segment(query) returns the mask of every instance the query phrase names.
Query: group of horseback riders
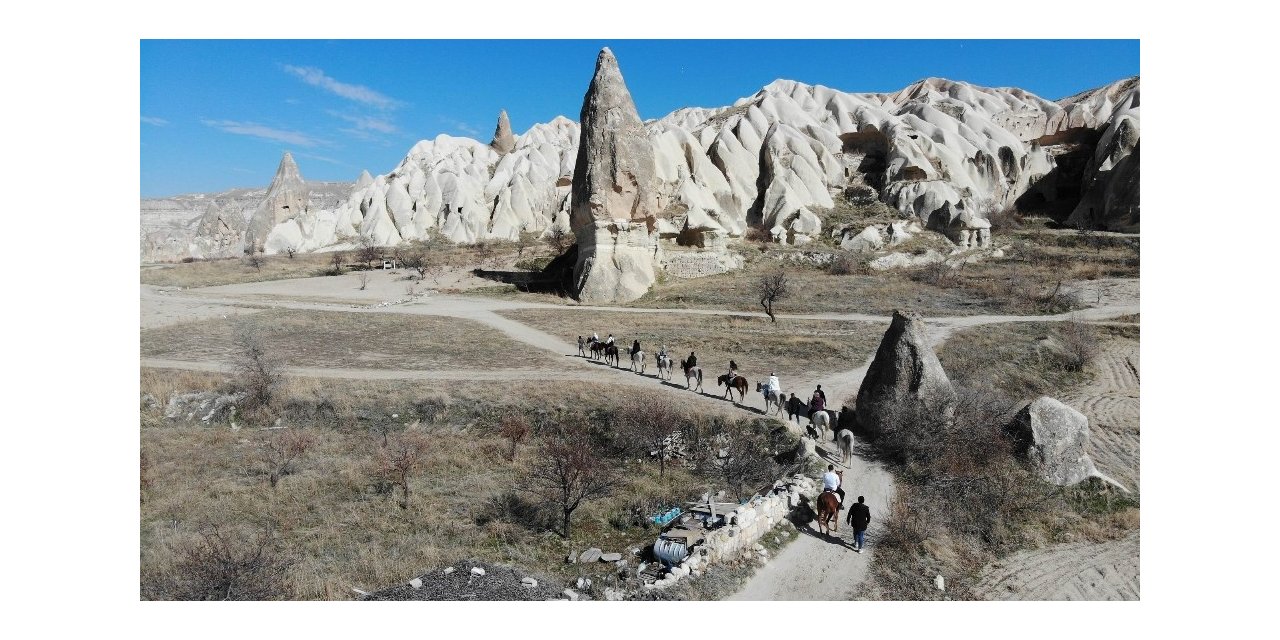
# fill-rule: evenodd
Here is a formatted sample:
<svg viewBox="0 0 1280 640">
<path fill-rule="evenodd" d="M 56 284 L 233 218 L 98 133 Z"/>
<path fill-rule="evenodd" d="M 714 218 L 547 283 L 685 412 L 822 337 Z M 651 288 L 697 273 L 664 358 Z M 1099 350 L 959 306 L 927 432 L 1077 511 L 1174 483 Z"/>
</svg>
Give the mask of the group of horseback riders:
<svg viewBox="0 0 1280 640">
<path fill-rule="evenodd" d="M 779 405 L 784 401 L 781 384 L 776 372 L 770 372 L 766 381 L 759 388 L 767 403 L 776 398 Z M 593 331 L 589 339 L 585 340 L 579 338 L 580 350 L 584 344 L 590 345 L 593 354 L 597 349 L 598 344 L 606 354 L 610 351 L 609 347 L 613 347 L 616 354 L 615 337 L 610 332 L 604 340 L 599 339 L 598 333 Z M 808 404 L 807 416 L 811 421 L 815 413 L 825 411 L 826 396 L 819 384 L 812 395 Z M 691 351 L 688 357 L 680 363 L 687 377 L 695 377 L 694 371 L 697 371 L 696 377 L 701 380 L 696 353 Z M 723 377 L 728 387 L 739 378 L 736 360 L 731 359 L 728 365 L 728 375 Z M 657 351 L 657 361 L 660 368 L 670 368 L 670 358 L 665 343 Z M 788 409 L 792 415 L 799 414 L 802 401 L 792 392 L 790 398 L 785 400 Z M 643 351 L 640 342 L 636 339 L 626 353 L 633 359 Z"/>
</svg>

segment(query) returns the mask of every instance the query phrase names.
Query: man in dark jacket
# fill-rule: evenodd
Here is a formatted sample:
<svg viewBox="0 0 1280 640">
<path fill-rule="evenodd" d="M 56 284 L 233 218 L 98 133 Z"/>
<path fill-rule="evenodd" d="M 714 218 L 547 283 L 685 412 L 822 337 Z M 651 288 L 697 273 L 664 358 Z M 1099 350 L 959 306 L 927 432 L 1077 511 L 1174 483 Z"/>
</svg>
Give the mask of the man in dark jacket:
<svg viewBox="0 0 1280 640">
<path fill-rule="evenodd" d="M 855 532 L 855 551 L 860 554 L 865 546 L 865 532 L 869 524 L 870 518 L 869 507 L 865 504 L 865 500 L 864 496 L 858 496 L 857 503 L 851 506 L 846 519 L 849 525 L 853 527 Z"/>
</svg>

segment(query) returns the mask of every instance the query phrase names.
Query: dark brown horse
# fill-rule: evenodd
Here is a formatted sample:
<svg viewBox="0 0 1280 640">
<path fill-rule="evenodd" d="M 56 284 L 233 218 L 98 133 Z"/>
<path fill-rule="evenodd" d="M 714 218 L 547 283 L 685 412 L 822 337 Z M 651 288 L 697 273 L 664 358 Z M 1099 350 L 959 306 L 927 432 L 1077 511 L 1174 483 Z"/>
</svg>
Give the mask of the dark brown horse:
<svg viewBox="0 0 1280 640">
<path fill-rule="evenodd" d="M 727 373 L 718 377 L 717 382 L 717 386 L 723 385 L 727 388 L 724 396 L 732 400 L 732 391 L 736 389 L 739 393 L 739 401 L 745 398 L 745 394 L 748 388 L 748 382 L 746 378 L 742 376 L 735 376 L 731 382 Z"/>
<path fill-rule="evenodd" d="M 605 363 L 609 364 L 612 359 L 612 366 L 618 367 L 619 361 L 619 350 L 616 344 L 606 344 L 603 353 L 604 353 Z"/>
<path fill-rule="evenodd" d="M 606 346 L 603 342 L 596 341 L 590 343 L 589 349 L 592 359 L 600 359 L 604 354 Z"/>
<path fill-rule="evenodd" d="M 838 522 L 839 500 L 838 495 L 833 491 L 825 491 L 819 495 L 817 502 L 817 521 L 819 533 L 825 533 L 829 535 L 832 532 L 838 532 Z M 831 523 L 834 522 L 834 529 Z"/>
</svg>

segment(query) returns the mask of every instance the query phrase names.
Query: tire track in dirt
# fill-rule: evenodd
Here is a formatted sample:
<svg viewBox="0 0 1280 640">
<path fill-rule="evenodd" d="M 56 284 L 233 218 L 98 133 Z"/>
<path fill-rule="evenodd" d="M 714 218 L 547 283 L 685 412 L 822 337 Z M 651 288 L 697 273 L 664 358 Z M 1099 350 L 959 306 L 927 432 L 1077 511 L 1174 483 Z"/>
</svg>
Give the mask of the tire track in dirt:
<svg viewBox="0 0 1280 640">
<path fill-rule="evenodd" d="M 1126 338 L 1117 338 L 1106 342 L 1103 351 L 1095 361 L 1097 373 L 1091 382 L 1064 395 L 1062 401 L 1078 409 L 1090 420 L 1090 455 L 1100 470 L 1134 490 L 1140 487 L 1140 374 L 1138 341 Z"/>
<path fill-rule="evenodd" d="M 1135 531 L 1120 539 L 1101 543 L 1069 543 L 1038 550 L 1022 551 L 992 564 L 974 589 L 975 594 L 986 600 L 1140 600 L 1140 532 Z"/>
</svg>

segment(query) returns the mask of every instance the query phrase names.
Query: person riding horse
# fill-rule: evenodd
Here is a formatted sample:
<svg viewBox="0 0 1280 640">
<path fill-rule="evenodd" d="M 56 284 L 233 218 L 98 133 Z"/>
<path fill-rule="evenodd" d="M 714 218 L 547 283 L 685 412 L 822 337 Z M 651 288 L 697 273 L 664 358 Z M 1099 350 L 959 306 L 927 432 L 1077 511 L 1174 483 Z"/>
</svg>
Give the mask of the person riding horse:
<svg viewBox="0 0 1280 640">
<path fill-rule="evenodd" d="M 770 391 L 776 396 L 781 393 L 781 388 L 779 379 L 775 372 L 771 372 L 763 390 L 763 393 L 766 399 L 769 397 Z"/>
<path fill-rule="evenodd" d="M 735 361 L 731 359 L 729 366 L 729 371 L 728 373 L 730 381 L 734 380 L 737 376 L 738 367 Z"/>
<path fill-rule="evenodd" d="M 685 367 L 686 371 L 693 368 L 697 366 L 697 359 L 695 353 L 691 351 L 687 361 L 685 363 Z"/>
<path fill-rule="evenodd" d="M 808 418 L 812 422 L 814 414 L 825 410 L 825 404 L 826 400 L 825 396 L 820 387 L 812 395 L 809 407 Z"/>
<path fill-rule="evenodd" d="M 638 339 L 633 341 L 633 345 L 629 351 L 629 355 L 634 356 L 641 351 L 641 347 Z"/>
<path fill-rule="evenodd" d="M 842 471 L 836 471 L 833 465 L 829 464 L 827 472 L 823 474 L 823 492 L 830 491 L 839 494 L 840 505 L 838 510 L 843 508 L 843 502 L 845 495 L 842 485 Z"/>
<path fill-rule="evenodd" d="M 615 341 L 615 340 L 614 336 L 610 333 L 607 337 L 605 341 L 606 346 L 607 345 L 613 345 Z"/>
</svg>

